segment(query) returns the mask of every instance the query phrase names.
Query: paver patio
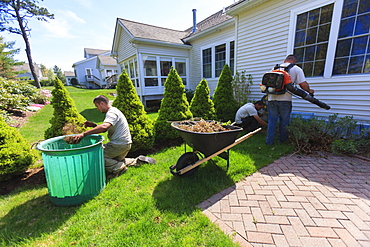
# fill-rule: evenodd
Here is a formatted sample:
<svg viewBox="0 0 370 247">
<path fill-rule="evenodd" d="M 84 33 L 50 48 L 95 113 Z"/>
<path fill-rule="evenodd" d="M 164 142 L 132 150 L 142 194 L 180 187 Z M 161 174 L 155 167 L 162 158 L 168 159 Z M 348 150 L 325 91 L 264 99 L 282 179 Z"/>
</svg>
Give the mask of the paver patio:
<svg viewBox="0 0 370 247">
<path fill-rule="evenodd" d="M 306 247 L 311 246 L 317 247 L 326 246 L 341 247 L 370 246 L 370 162 L 362 159 L 331 154 L 322 153 L 315 156 L 302 156 L 297 154 L 281 158 L 233 186 L 213 196 L 199 205 L 205 214 L 227 234 L 231 235 L 241 246 L 302 246 Z"/>
</svg>

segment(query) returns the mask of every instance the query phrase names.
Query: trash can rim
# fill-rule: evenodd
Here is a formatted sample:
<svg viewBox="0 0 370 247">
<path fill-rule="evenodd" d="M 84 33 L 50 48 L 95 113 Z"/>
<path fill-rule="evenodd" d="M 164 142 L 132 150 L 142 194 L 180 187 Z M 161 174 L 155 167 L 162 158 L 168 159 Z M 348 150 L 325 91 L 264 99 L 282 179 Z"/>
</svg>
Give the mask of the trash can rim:
<svg viewBox="0 0 370 247">
<path fill-rule="evenodd" d="M 104 141 L 104 137 L 100 135 L 96 134 L 92 134 L 85 137 L 83 138 L 85 138 L 89 136 L 97 136 L 101 138 L 98 142 L 87 146 L 73 148 L 67 149 L 46 149 L 42 147 L 42 145 L 43 143 L 61 139 L 65 138 L 65 137 L 77 135 L 78 134 L 70 134 L 72 135 L 67 135 L 59 136 L 47 139 L 37 144 L 36 149 L 45 152 L 63 152 L 73 150 L 80 150 L 89 148 L 100 144 Z"/>
</svg>

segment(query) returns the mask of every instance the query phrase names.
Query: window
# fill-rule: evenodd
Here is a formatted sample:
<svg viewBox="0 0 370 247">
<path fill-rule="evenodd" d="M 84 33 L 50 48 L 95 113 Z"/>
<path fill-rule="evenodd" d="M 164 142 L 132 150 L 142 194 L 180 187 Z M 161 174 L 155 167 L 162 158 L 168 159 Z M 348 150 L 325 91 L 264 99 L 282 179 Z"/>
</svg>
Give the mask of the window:
<svg viewBox="0 0 370 247">
<path fill-rule="evenodd" d="M 306 76 L 323 76 L 328 44 L 334 3 L 329 5 L 315 9 L 297 16 L 295 39 L 294 48 L 294 52 L 297 57 L 297 63 L 301 66 L 304 71 Z"/>
<path fill-rule="evenodd" d="M 235 41 L 230 41 L 232 42 L 225 43 L 208 48 L 202 50 L 202 70 L 203 78 L 212 78 L 219 77 L 222 71 L 225 64 L 228 63 L 230 68 L 232 72 L 234 71 L 235 55 Z"/>
<path fill-rule="evenodd" d="M 186 70 L 187 58 L 181 58 L 162 56 L 143 56 L 144 68 L 145 73 L 144 74 L 145 86 L 149 87 L 150 86 L 163 86 L 167 78 L 172 66 L 176 69 L 179 75 L 182 79 L 184 84 L 186 84 L 187 75 Z"/>
<path fill-rule="evenodd" d="M 216 46 L 215 49 L 215 76 L 218 77 L 219 77 L 226 62 L 226 44 L 221 44 L 223 45 Z"/>
<path fill-rule="evenodd" d="M 124 63 L 124 67 L 128 75 L 132 82 L 135 87 L 140 87 L 137 74 L 138 74 L 137 69 L 138 71 L 137 65 L 136 58 L 134 58 L 129 60 L 125 62 Z M 116 75 L 118 71 L 117 70 L 113 70 L 115 71 L 115 73 Z"/>
<path fill-rule="evenodd" d="M 333 75 L 343 74 L 370 73 L 370 44 L 369 40 L 370 36 L 370 0 L 345 0 L 343 6 L 336 51 L 333 71 Z"/>
<path fill-rule="evenodd" d="M 143 61 L 144 59 L 144 77 L 145 85 L 146 87 L 151 86 L 158 86 L 157 68 L 157 64 L 156 57 L 154 56 L 144 56 Z"/>
<path fill-rule="evenodd" d="M 203 76 L 204 78 L 208 78 L 212 77 L 212 55 L 211 48 L 209 48 L 202 51 L 203 65 Z"/>
<path fill-rule="evenodd" d="M 298 59 L 297 63 L 302 67 L 307 76 L 323 76 L 327 78 L 336 75 L 357 74 L 370 73 L 370 0 L 339 0 L 332 3 L 314 8 L 306 12 L 296 14 L 293 48 Z"/>
<path fill-rule="evenodd" d="M 177 71 L 179 75 L 182 79 L 184 85 L 186 85 L 186 59 L 184 59 L 176 58 L 175 61 L 175 68 Z"/>
<path fill-rule="evenodd" d="M 232 72 L 233 73 L 234 73 L 235 61 L 235 42 L 233 41 L 231 42 L 230 43 L 230 61 L 229 59 L 230 63 L 229 61 L 230 68 Z"/>
</svg>

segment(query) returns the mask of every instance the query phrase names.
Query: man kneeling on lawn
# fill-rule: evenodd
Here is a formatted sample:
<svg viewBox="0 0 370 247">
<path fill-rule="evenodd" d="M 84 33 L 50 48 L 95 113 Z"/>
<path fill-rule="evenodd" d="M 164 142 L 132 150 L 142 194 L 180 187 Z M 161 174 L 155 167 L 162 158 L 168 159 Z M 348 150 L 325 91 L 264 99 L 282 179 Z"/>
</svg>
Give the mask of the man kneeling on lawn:
<svg viewBox="0 0 370 247">
<path fill-rule="evenodd" d="M 139 164 L 148 163 L 153 164 L 156 162 L 153 158 L 147 157 L 141 155 L 136 158 L 125 158 L 131 148 L 132 141 L 130 132 L 126 117 L 123 114 L 120 110 L 110 105 L 109 99 L 106 96 L 100 95 L 94 98 L 93 102 L 99 111 L 106 114 L 105 118 L 102 124 L 98 125 L 89 121 L 84 122 L 85 127 L 93 127 L 93 128 L 77 135 L 73 136 L 73 140 L 76 144 L 84 137 L 88 135 L 102 133 L 108 131 L 109 142 L 104 145 L 104 154 L 105 168 L 106 172 L 118 176 L 125 172 L 128 166 L 141 165 Z"/>
<path fill-rule="evenodd" d="M 236 114 L 235 120 L 236 126 L 238 126 L 243 127 L 243 128 L 246 132 L 250 132 L 255 130 L 262 126 L 267 126 L 268 124 L 262 119 L 258 116 L 258 111 L 262 109 L 264 107 L 264 103 L 262 101 L 258 101 L 255 103 L 248 103 L 240 107 Z"/>
</svg>

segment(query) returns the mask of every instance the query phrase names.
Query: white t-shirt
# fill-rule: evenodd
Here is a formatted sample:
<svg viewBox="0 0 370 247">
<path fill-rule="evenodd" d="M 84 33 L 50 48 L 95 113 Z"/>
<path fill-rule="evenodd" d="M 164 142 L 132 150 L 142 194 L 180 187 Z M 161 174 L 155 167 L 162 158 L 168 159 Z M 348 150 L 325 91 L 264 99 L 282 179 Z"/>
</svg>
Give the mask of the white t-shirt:
<svg viewBox="0 0 370 247">
<path fill-rule="evenodd" d="M 289 70 L 289 74 L 291 78 L 293 85 L 296 86 L 305 81 L 306 81 L 306 79 L 304 73 L 302 69 L 296 65 Z M 273 94 L 268 94 L 268 101 L 292 101 L 292 95 L 288 91 L 284 94 L 279 95 Z M 286 67 L 291 63 L 284 63 L 279 66 L 283 67 Z"/>
<path fill-rule="evenodd" d="M 244 118 L 251 116 L 254 116 L 258 114 L 258 113 L 253 103 L 248 103 L 239 108 L 236 114 L 235 120 L 236 124 L 240 124 L 242 123 L 241 119 Z"/>
<path fill-rule="evenodd" d="M 104 122 L 110 123 L 112 125 L 111 126 L 108 130 L 108 137 L 111 143 L 119 145 L 122 145 L 131 144 L 132 142 L 131 136 L 127 120 L 123 113 L 115 107 L 110 107 L 105 117 Z"/>
</svg>

